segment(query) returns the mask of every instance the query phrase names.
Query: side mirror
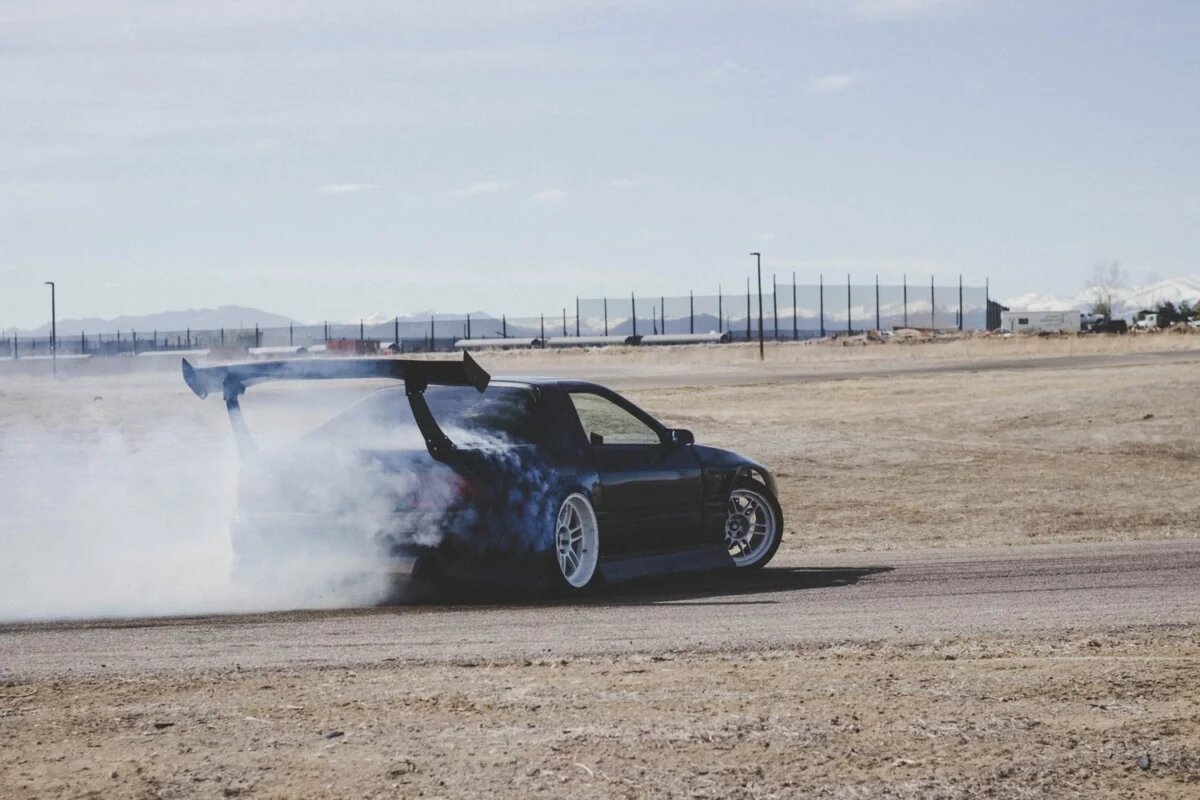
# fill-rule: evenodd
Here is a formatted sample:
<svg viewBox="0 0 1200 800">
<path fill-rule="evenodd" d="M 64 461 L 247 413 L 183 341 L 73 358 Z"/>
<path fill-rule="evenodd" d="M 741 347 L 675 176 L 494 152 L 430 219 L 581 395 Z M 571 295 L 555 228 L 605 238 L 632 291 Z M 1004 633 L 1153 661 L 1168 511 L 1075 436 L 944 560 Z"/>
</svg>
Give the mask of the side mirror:
<svg viewBox="0 0 1200 800">
<path fill-rule="evenodd" d="M 691 431 L 684 429 L 672 429 L 670 432 L 671 442 L 676 445 L 685 446 L 694 444 L 695 438 Z"/>
</svg>

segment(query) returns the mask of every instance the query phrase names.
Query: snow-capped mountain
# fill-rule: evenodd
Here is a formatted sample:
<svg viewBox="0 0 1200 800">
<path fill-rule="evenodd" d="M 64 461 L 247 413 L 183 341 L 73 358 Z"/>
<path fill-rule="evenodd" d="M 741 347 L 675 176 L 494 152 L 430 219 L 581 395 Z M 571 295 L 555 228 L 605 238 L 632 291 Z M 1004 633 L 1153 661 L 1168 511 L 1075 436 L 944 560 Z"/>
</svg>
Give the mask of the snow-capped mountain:
<svg viewBox="0 0 1200 800">
<path fill-rule="evenodd" d="M 1200 276 L 1189 275 L 1158 281 L 1147 285 L 1122 287 L 1112 290 L 1113 304 L 1113 313 L 1119 315 L 1152 309 L 1160 303 L 1168 301 L 1175 303 L 1187 301 L 1195 305 L 1200 299 Z M 1074 296 L 1054 296 L 1031 292 L 1007 299 L 1003 304 L 1014 310 L 1047 311 L 1074 310 L 1090 311 L 1097 295 L 1092 289 L 1086 289 Z"/>
</svg>

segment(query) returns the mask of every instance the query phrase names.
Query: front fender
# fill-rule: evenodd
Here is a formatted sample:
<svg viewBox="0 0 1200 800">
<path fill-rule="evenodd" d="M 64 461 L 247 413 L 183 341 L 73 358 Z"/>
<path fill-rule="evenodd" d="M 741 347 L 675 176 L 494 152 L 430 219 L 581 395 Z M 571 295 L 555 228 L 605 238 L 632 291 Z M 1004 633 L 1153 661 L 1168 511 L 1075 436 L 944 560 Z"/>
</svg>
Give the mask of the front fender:
<svg viewBox="0 0 1200 800">
<path fill-rule="evenodd" d="M 706 502 L 723 502 L 739 480 L 749 477 L 759 480 L 766 485 L 769 491 L 777 497 L 778 493 L 776 480 L 770 470 L 761 464 L 737 453 L 710 447 L 696 445 L 694 448 L 703 470 L 704 478 L 704 496 Z"/>
</svg>

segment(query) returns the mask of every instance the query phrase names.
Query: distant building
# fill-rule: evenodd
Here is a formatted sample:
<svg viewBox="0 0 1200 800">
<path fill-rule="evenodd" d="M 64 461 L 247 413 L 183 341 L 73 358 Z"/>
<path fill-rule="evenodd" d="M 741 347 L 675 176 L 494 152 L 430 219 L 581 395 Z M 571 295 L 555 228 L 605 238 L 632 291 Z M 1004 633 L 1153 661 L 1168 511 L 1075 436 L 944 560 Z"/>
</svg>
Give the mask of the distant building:
<svg viewBox="0 0 1200 800">
<path fill-rule="evenodd" d="M 1007 332 L 1062 332 L 1079 333 L 1082 325 L 1082 314 L 1079 310 L 1065 311 L 1018 311 L 1001 311 L 1000 329 Z"/>
</svg>

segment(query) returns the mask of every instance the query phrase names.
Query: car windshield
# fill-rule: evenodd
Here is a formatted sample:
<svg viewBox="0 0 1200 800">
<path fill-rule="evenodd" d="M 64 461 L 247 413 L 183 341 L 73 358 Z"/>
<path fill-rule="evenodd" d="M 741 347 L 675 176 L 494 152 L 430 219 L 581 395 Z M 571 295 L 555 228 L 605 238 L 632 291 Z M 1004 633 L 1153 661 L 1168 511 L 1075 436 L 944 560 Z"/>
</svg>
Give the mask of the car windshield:
<svg viewBox="0 0 1200 800">
<path fill-rule="evenodd" d="M 426 389 L 425 398 L 434 418 L 451 441 L 464 446 L 496 446 L 539 443 L 542 431 L 536 412 L 536 398 L 530 388 L 493 386 L 481 393 L 470 387 L 437 386 Z M 355 446 L 380 448 L 423 446 L 408 399 L 402 387 L 390 387 L 371 394 L 315 430 L 306 438 Z"/>
</svg>

